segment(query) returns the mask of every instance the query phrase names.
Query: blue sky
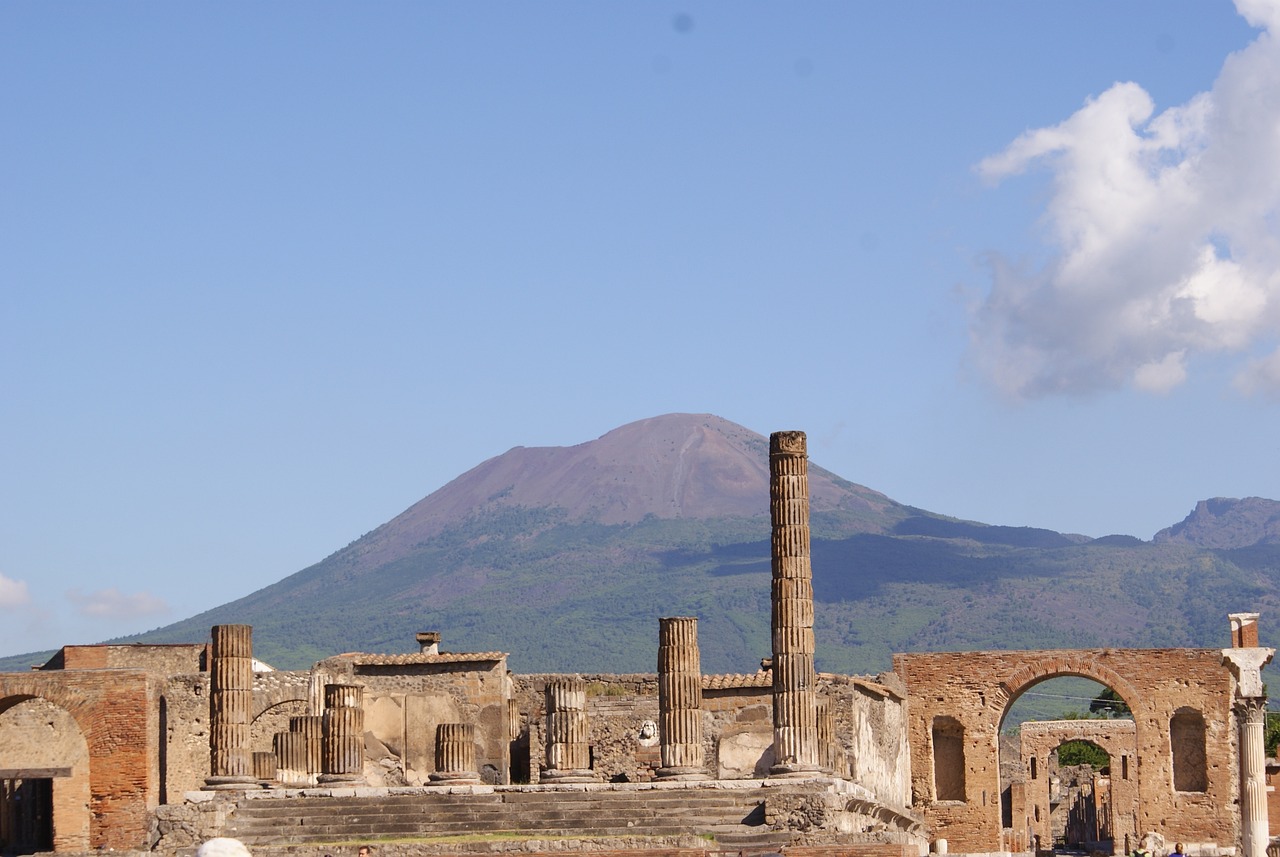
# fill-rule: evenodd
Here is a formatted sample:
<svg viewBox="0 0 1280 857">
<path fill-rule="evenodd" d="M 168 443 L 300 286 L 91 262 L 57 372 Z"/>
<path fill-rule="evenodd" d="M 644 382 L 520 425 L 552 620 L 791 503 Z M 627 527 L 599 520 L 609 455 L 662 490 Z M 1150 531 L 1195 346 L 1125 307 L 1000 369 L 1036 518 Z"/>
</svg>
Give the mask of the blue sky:
<svg viewBox="0 0 1280 857">
<path fill-rule="evenodd" d="M 1210 496 L 1280 496 L 1280 46 L 1280 2 L 1042 2 L 1038 3 L 3 3 L 0 17 L 0 654 L 95 641 L 162 625 L 247 594 L 321 559 L 482 461 L 516 446 L 576 445 L 630 421 L 669 412 L 711 412 L 760 432 L 805 429 L 814 462 L 908 504 L 987 523 L 1149 538 Z"/>
</svg>

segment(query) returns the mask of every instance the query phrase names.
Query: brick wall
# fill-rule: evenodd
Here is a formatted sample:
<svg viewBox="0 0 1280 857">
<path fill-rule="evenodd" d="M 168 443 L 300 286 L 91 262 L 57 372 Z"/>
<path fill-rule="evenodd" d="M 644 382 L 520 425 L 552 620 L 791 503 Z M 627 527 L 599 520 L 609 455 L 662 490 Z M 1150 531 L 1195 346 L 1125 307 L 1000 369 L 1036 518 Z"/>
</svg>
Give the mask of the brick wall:
<svg viewBox="0 0 1280 857">
<path fill-rule="evenodd" d="M 1233 847 L 1239 837 L 1237 729 L 1231 707 L 1235 684 L 1219 650 L 1170 649 L 1166 650 L 1072 650 L 1029 652 L 985 652 L 896 655 L 893 663 L 908 689 L 908 732 L 912 762 L 911 784 L 914 806 L 925 814 L 936 837 L 947 839 L 955 852 L 987 852 L 1001 849 L 1001 784 L 998 771 L 997 736 L 1003 718 L 1018 695 L 1041 680 L 1062 675 L 1082 676 L 1101 682 L 1119 693 L 1133 711 L 1136 744 L 1133 774 L 1137 790 L 1137 831 L 1162 833 L 1165 839 Z M 1205 788 L 1201 791 L 1174 791 L 1170 722 L 1178 711 L 1193 711 L 1203 717 Z M 938 800 L 935 795 L 933 729 L 936 718 L 953 717 L 963 729 L 965 800 Z"/>
<path fill-rule="evenodd" d="M 146 835 L 148 810 L 158 803 L 155 772 L 158 764 L 158 692 L 146 672 L 125 670 L 92 670 L 0 674 L 0 710 L 8 709 L 17 700 L 36 696 L 70 715 L 88 750 L 87 772 L 80 774 L 76 765 L 68 783 L 54 785 L 54 825 L 56 850 L 112 849 L 121 850 L 139 847 Z M 77 777 L 87 775 L 87 790 L 77 786 Z"/>
</svg>

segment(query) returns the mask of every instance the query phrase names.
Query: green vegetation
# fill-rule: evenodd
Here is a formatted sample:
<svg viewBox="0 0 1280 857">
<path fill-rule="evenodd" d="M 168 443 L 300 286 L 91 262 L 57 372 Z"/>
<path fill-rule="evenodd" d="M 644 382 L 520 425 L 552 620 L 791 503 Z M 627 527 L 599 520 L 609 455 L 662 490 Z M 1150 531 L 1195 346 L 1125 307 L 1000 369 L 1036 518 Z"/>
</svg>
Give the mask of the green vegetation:
<svg viewBox="0 0 1280 857">
<path fill-rule="evenodd" d="M 510 668 L 519 672 L 654 672 L 658 617 L 698 616 L 703 673 L 754 672 L 770 650 L 770 567 L 768 518 L 647 520 L 628 526 L 569 521 L 559 510 L 494 505 L 419 543 L 391 562 L 363 566 L 366 536 L 311 567 L 246 597 L 179 623 L 120 641 L 159 642 L 203 641 L 216 622 L 252 623 L 256 655 L 279 668 L 303 668 L 326 656 L 347 651 L 412 652 L 415 631 L 440 630 L 445 651 L 508 651 Z M 814 515 L 812 549 L 819 670 L 863 675 L 889 670 L 893 652 L 1068 647 L 1221 647 L 1226 641 L 1226 614 L 1248 608 L 1277 616 L 1280 605 L 1280 544 L 1232 551 L 1118 540 L 1091 542 L 1023 528 L 984 528 L 920 514 L 900 522 L 894 535 L 866 533 L 867 523 L 850 511 Z M 26 669 L 32 657 L 12 659 Z M 1263 625 L 1264 638 L 1280 627 Z"/>
<path fill-rule="evenodd" d="M 1131 717 L 1132 713 L 1129 707 L 1116 691 L 1108 687 L 1102 690 L 1091 702 L 1089 708 L 1090 713 L 1110 718 Z"/>
<path fill-rule="evenodd" d="M 1265 753 L 1268 758 L 1275 758 L 1280 747 L 1280 712 L 1268 712 L 1266 716 L 1264 738 Z"/>
<path fill-rule="evenodd" d="M 1091 765 L 1097 772 L 1109 767 L 1110 758 L 1106 751 L 1092 742 L 1081 740 L 1070 740 L 1062 743 L 1057 749 L 1059 766 L 1073 766 L 1085 764 Z"/>
</svg>

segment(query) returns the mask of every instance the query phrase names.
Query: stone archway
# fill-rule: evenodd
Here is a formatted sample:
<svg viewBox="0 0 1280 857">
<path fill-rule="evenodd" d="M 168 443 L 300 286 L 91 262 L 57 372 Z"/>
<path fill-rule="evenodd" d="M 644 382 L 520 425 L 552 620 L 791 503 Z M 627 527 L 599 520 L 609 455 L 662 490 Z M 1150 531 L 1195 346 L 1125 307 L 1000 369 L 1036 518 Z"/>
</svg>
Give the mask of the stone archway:
<svg viewBox="0 0 1280 857">
<path fill-rule="evenodd" d="M 1013 832 L 1002 826 L 998 751 L 999 729 L 1012 701 L 1039 681 L 1060 676 L 1081 676 L 1113 688 L 1131 708 L 1135 724 L 1133 829 L 1143 833 L 1154 830 L 1171 839 L 1234 847 L 1240 839 L 1240 818 L 1233 808 L 1239 801 L 1239 760 L 1232 706 L 1235 682 L 1220 649 L 1074 650 L 896 654 L 895 671 L 907 684 L 913 806 L 922 812 L 936 837 L 947 839 L 953 852 L 988 852 L 1010 850 Z M 1203 790 L 1175 790 L 1170 725 L 1178 711 L 1182 722 L 1191 722 L 1191 711 L 1203 722 L 1204 756 L 1220 761 L 1204 773 Z M 950 717 L 958 724 L 949 734 L 963 734 L 962 756 L 957 763 L 963 766 L 963 795 L 938 796 L 935 783 L 934 724 Z"/>
<path fill-rule="evenodd" d="M 87 741 L 72 715 L 48 700 L 37 696 L 14 697 L 0 701 L 0 757 L 3 761 L 0 777 L 5 783 L 0 809 L 3 820 L 3 840 L 0 845 L 6 852 L 27 853 L 43 850 L 88 850 L 90 821 L 89 806 L 89 754 Z"/>
<path fill-rule="evenodd" d="M 1103 840 L 1111 841 L 1113 854 L 1129 853 L 1139 840 L 1134 820 L 1139 817 L 1136 781 L 1136 738 L 1134 721 L 1127 720 L 1088 720 L 1032 721 L 1021 724 L 1020 752 L 1027 774 L 1022 805 L 1012 807 L 1014 828 L 1024 827 L 1030 834 L 1026 841 L 1034 842 L 1034 836 L 1047 845 L 1053 840 L 1048 759 L 1064 743 L 1070 741 L 1086 741 L 1106 752 L 1111 762 L 1109 776 L 1096 778 L 1090 785 L 1097 806 L 1099 793 L 1105 793 L 1105 806 L 1109 811 L 1098 826 L 1105 829 L 1106 836 L 1099 836 L 1089 843 L 1092 848 Z"/>
</svg>

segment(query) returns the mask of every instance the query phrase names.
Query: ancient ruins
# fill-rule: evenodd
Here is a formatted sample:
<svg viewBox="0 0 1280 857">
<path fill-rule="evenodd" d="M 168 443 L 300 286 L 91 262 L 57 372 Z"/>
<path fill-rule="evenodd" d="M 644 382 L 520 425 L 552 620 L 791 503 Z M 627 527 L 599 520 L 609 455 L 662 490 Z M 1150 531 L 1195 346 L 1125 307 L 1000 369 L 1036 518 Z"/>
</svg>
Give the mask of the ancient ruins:
<svg viewBox="0 0 1280 857">
<path fill-rule="evenodd" d="M 750 675 L 702 675 L 695 617 L 668 617 L 656 622 L 655 675 L 516 675 L 508 671 L 506 653 L 447 653 L 438 633 L 419 633 L 415 654 L 341 654 L 296 672 L 277 671 L 254 660 L 250 626 L 215 625 L 209 643 L 160 646 L 69 646 L 32 672 L 0 674 L 0 847 L 6 853 L 116 851 L 187 853 L 205 837 L 235 835 L 263 854 L 284 846 L 324 843 L 324 854 L 345 855 L 367 840 L 393 855 L 580 850 L 657 854 L 920 855 L 1047 852 L 1066 830 L 1097 853 L 1129 853 L 1142 844 L 1161 856 L 1181 841 L 1189 854 L 1264 857 L 1270 838 L 1261 671 L 1275 652 L 1259 645 L 1256 613 L 1229 616 L 1230 646 L 1220 649 L 1006 651 L 898 654 L 891 671 L 872 678 L 815 673 L 806 440 L 800 431 L 771 435 L 772 654 Z M 1133 719 L 1027 723 L 1002 760 L 1000 729 L 1013 702 L 1033 685 L 1058 676 L 1083 676 L 1113 689 L 1128 706 Z M 1056 750 L 1066 741 L 1086 741 L 1106 751 L 1110 768 L 1069 772 L 1057 764 Z M 458 836 L 508 833 L 498 844 Z"/>
</svg>

